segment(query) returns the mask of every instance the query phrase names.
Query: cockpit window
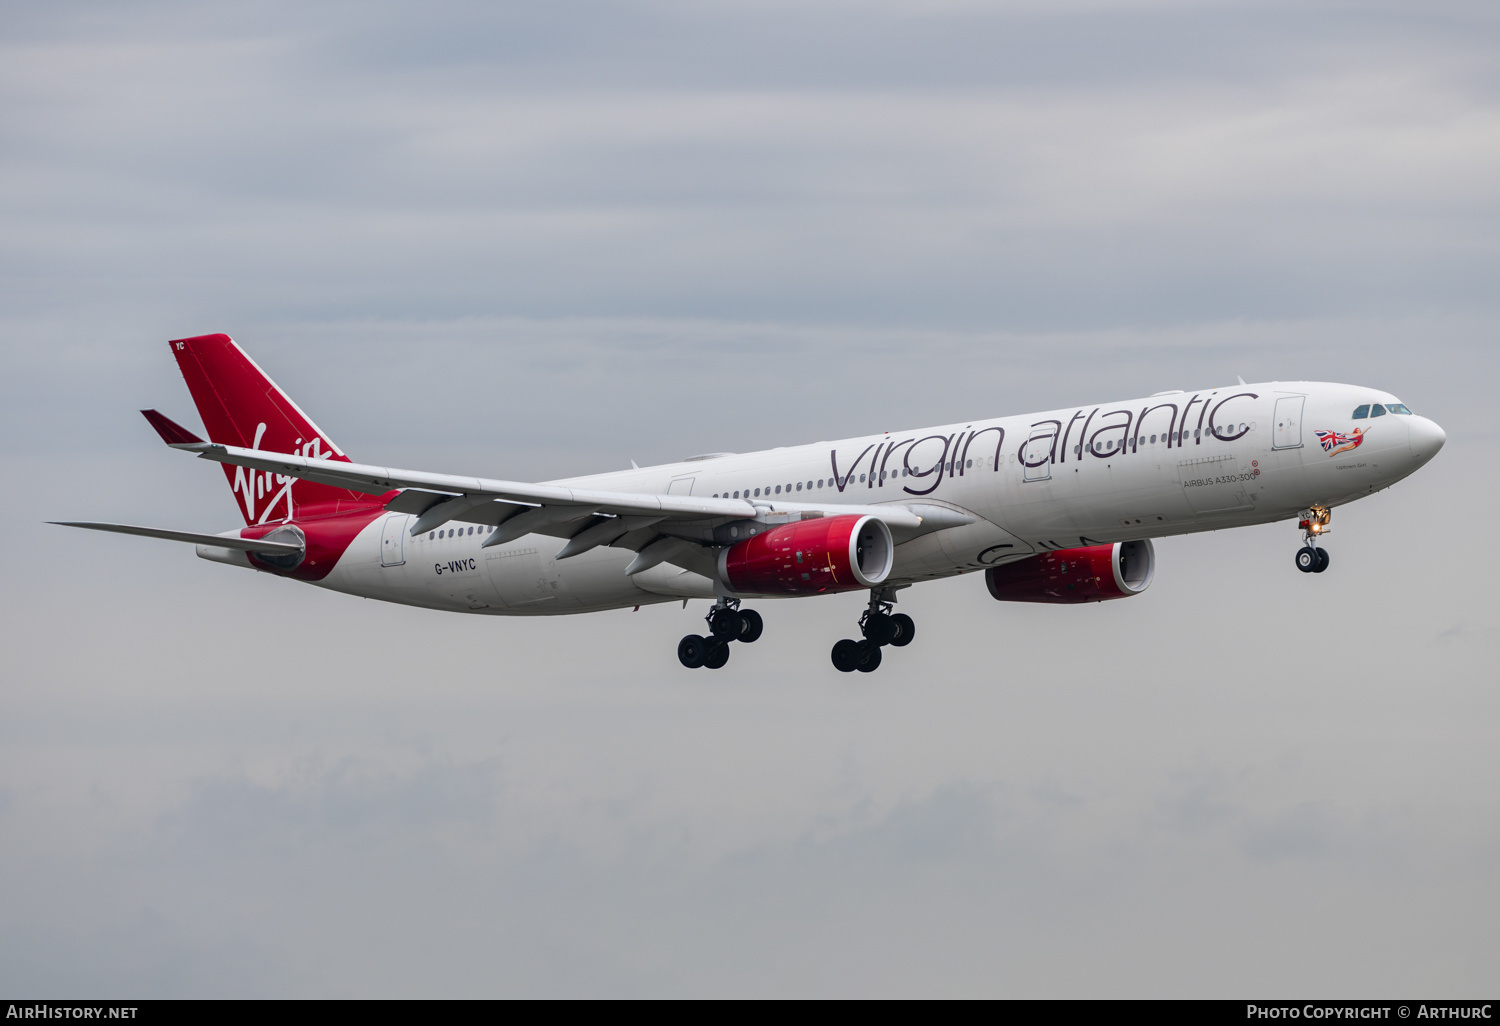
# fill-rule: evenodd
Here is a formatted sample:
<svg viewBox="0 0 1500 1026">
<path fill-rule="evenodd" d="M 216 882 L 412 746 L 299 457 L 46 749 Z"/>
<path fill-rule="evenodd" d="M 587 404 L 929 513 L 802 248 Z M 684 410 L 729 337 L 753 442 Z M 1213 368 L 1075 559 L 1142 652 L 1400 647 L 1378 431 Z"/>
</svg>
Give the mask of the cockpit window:
<svg viewBox="0 0 1500 1026">
<path fill-rule="evenodd" d="M 1385 408 L 1379 404 L 1373 404 L 1371 410 L 1371 417 L 1377 417 L 1384 416 L 1386 412 Z"/>
<path fill-rule="evenodd" d="M 1391 414 L 1413 415 L 1408 407 L 1403 404 L 1386 404 L 1386 408 Z"/>
<path fill-rule="evenodd" d="M 1364 404 L 1355 408 L 1352 415 L 1352 419 L 1367 419 L 1369 415 L 1370 409 L 1369 404 Z"/>
</svg>

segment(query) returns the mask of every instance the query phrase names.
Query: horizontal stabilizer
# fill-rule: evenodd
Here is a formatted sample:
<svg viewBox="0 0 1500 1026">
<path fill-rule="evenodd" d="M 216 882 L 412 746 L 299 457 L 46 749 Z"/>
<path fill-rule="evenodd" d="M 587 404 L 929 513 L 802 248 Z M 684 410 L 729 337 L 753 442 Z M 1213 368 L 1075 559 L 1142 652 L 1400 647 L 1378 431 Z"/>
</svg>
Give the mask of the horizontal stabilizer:
<svg viewBox="0 0 1500 1026">
<path fill-rule="evenodd" d="M 141 410 L 143 415 L 166 443 L 170 445 L 201 443 L 202 439 L 155 410 Z"/>
<path fill-rule="evenodd" d="M 288 554 L 300 554 L 303 550 L 301 545 L 282 542 L 248 539 L 238 537 L 167 530 L 135 526 L 86 522 L 48 522 L 58 525 L 154 538 L 261 553 Z"/>
</svg>

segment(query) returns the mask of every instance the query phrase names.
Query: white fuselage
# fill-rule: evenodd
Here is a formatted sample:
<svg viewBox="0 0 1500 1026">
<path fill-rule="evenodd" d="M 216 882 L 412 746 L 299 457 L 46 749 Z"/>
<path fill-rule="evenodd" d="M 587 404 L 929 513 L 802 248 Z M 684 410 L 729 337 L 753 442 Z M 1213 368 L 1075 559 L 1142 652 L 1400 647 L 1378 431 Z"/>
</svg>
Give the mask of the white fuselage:
<svg viewBox="0 0 1500 1026">
<path fill-rule="evenodd" d="M 1309 507 L 1342 505 L 1389 486 L 1423 465 L 1441 445 L 1442 431 L 1425 418 L 1397 413 L 1360 421 L 1350 419 L 1359 404 L 1398 402 L 1393 395 L 1355 385 L 1279 382 L 1156 395 L 1149 398 L 739 454 L 722 455 L 555 482 L 615 491 L 742 497 L 773 511 L 779 503 L 818 504 L 836 512 L 840 505 L 893 503 L 945 507 L 975 518 L 968 525 L 931 532 L 897 544 L 889 583 L 896 585 L 970 572 L 1046 550 L 1242 526 L 1291 518 Z M 724 583 L 665 563 L 628 578 L 623 571 L 635 553 L 603 546 L 561 561 L 553 558 L 566 539 L 536 534 L 482 549 L 487 527 L 457 523 L 411 538 L 408 514 L 387 513 L 363 529 L 321 585 L 341 592 L 425 607 L 503 615 L 563 614 L 730 593 Z M 1319 431 L 1343 435 L 1324 445 Z"/>
</svg>

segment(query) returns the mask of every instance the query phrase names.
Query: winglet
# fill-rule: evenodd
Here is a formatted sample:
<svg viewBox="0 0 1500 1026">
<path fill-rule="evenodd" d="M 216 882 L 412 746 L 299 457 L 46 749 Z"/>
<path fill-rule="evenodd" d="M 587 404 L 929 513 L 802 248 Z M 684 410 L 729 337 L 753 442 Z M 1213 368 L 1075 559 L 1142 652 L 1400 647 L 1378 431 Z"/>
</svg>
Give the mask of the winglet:
<svg viewBox="0 0 1500 1026">
<path fill-rule="evenodd" d="M 192 444 L 200 444 L 204 441 L 155 410 L 141 410 L 143 415 L 164 441 L 169 445 Z"/>
</svg>

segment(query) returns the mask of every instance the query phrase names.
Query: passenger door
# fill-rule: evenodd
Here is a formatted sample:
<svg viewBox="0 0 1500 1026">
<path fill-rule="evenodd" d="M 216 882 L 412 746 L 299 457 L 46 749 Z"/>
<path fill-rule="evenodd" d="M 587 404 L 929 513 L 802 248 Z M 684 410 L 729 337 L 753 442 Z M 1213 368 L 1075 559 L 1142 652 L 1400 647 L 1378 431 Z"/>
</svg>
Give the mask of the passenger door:
<svg viewBox="0 0 1500 1026">
<path fill-rule="evenodd" d="M 404 548 L 408 525 L 412 518 L 407 515 L 389 515 L 384 520 L 382 528 L 381 563 L 382 567 L 400 566 L 405 564 Z"/>
<path fill-rule="evenodd" d="M 1035 434 L 1027 439 L 1020 449 L 1020 459 L 1023 465 L 1023 481 L 1038 481 L 1051 479 L 1052 447 L 1056 437 L 1055 431 L 1043 433 Z M 1034 466 L 1029 464 L 1038 463 Z"/>
<path fill-rule="evenodd" d="M 1273 449 L 1288 449 L 1302 447 L 1302 417 L 1306 396 L 1298 396 L 1285 396 L 1278 398 L 1275 405 L 1273 421 Z"/>
</svg>

